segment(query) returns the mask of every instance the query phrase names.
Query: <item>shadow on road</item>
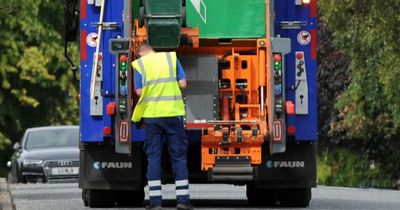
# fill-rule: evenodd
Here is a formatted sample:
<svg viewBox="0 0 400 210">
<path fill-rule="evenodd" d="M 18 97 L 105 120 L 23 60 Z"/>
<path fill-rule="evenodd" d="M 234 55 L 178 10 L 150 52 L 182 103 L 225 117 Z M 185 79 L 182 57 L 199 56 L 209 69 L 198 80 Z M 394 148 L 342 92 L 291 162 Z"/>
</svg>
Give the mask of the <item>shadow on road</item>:
<svg viewBox="0 0 400 210">
<path fill-rule="evenodd" d="M 247 208 L 251 208 L 247 200 L 242 200 L 222 199 L 217 199 L 219 200 L 211 199 L 191 199 L 191 203 L 196 207 L 203 208 L 208 207 L 219 208 L 217 207 L 228 208 L 236 208 L 240 207 Z M 172 199 L 166 199 L 164 200 L 163 201 L 163 207 L 175 207 L 176 205 L 176 200 Z"/>
</svg>

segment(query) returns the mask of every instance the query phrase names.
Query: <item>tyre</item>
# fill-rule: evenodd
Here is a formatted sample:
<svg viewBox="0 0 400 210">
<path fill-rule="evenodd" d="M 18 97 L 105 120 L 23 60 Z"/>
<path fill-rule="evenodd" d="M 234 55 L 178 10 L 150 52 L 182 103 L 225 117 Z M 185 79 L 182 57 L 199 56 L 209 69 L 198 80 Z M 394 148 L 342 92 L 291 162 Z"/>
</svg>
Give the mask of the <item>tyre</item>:
<svg viewBox="0 0 400 210">
<path fill-rule="evenodd" d="M 311 188 L 301 188 L 297 189 L 282 189 L 280 194 L 279 195 L 279 199 L 281 206 L 288 207 L 308 207 L 311 199 Z"/>
<path fill-rule="evenodd" d="M 82 194 L 81 194 L 83 202 L 84 202 L 84 206 L 86 207 L 89 206 L 89 203 L 88 203 L 86 195 L 87 191 L 86 189 L 82 189 Z"/>
<path fill-rule="evenodd" d="M 99 190 L 83 189 L 83 195 L 81 196 L 84 196 L 83 200 L 84 204 L 90 207 L 111 207 L 115 206 L 116 202 L 116 196 L 113 191 L 103 190 Z"/>
<path fill-rule="evenodd" d="M 248 184 L 246 190 L 246 195 L 251 206 L 276 206 L 277 202 L 276 190 L 274 189 L 258 189 L 252 184 Z"/>
<path fill-rule="evenodd" d="M 27 179 L 26 176 L 23 176 L 22 173 L 18 167 L 16 170 L 15 177 L 14 177 L 17 183 L 25 183 L 23 184 L 27 183 Z"/>
<path fill-rule="evenodd" d="M 28 182 L 28 180 L 26 176 L 20 176 L 22 177 L 18 178 L 18 183 L 20 183 L 27 184 Z"/>
<path fill-rule="evenodd" d="M 144 205 L 144 198 L 145 196 L 144 189 L 136 191 L 116 191 L 115 193 L 117 196 L 117 205 L 123 207 L 140 207 Z"/>
</svg>

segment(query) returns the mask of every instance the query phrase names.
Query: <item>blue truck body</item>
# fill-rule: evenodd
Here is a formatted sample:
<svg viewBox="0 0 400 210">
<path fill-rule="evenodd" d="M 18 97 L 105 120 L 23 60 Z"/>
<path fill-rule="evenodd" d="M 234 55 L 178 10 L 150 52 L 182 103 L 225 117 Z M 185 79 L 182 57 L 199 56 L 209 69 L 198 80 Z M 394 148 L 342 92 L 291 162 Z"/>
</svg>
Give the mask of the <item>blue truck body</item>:
<svg viewBox="0 0 400 210">
<path fill-rule="evenodd" d="M 116 73 L 118 65 L 118 55 L 110 51 L 110 40 L 119 38 L 132 39 L 129 35 L 135 33 L 133 20 L 128 17 L 138 17 L 125 9 L 142 5 L 139 0 L 105 0 L 103 23 L 112 24 L 110 28 L 103 28 L 101 38 L 98 40 L 98 23 L 101 11 L 100 0 L 81 0 L 79 5 L 80 9 L 80 127 L 81 152 L 80 186 L 83 190 L 83 201 L 90 206 L 108 206 L 115 201 L 113 196 L 122 190 L 132 192 L 143 200 L 143 188 L 146 184 L 145 175 L 146 158 L 142 152 L 142 148 L 145 137 L 144 129 L 140 129 L 134 122 L 130 126 L 130 135 L 131 155 L 115 153 L 114 145 L 117 140 L 115 135 L 116 123 L 113 115 L 107 114 L 110 104 L 116 101 Z M 292 102 L 295 106 L 295 114 L 285 114 L 285 151 L 275 154 L 270 153 L 268 144 L 263 145 L 261 164 L 257 166 L 253 165 L 254 180 L 246 181 L 219 180 L 220 183 L 246 184 L 249 201 L 260 204 L 263 200 L 274 201 L 279 200 L 283 203 L 292 203 L 296 206 L 307 206 L 311 198 L 311 188 L 316 186 L 316 172 L 317 122 L 318 118 L 317 113 L 317 11 L 316 0 L 265 0 L 271 4 L 273 15 L 273 20 L 270 25 L 272 37 L 290 39 L 290 52 L 283 56 L 284 66 L 284 88 L 285 101 Z M 203 131 L 187 129 L 191 148 L 188 162 L 199 168 L 189 169 L 192 183 L 204 183 L 210 181 L 210 175 L 200 169 L 200 151 Z M 99 51 L 101 55 L 102 76 L 100 89 L 99 108 L 97 114 L 92 114 L 94 104 L 91 95 L 92 72 L 97 42 L 100 42 Z M 108 195 L 111 200 L 102 202 L 96 200 Z M 134 103 L 128 99 L 128 109 L 133 109 Z M 171 177 L 170 173 L 165 180 L 171 182 Z M 198 0 L 185 0 L 186 4 Z M 259 194 L 266 195 L 261 198 Z M 167 174 L 171 169 L 166 169 Z M 290 200 L 296 198 L 301 200 Z"/>
<path fill-rule="evenodd" d="M 286 88 L 285 88 L 287 99 L 296 102 L 295 97 L 295 92 L 291 87 L 296 87 L 295 76 L 295 51 L 304 51 L 306 63 L 309 98 L 308 107 L 309 113 L 305 115 L 288 116 L 288 125 L 294 125 L 296 129 L 295 138 L 298 141 L 317 141 L 317 73 L 316 42 L 317 18 L 315 12 L 315 4 L 314 0 L 310 5 L 304 6 L 299 6 L 295 5 L 295 0 L 275 0 L 275 34 L 292 39 L 292 51 L 285 56 L 286 76 Z M 105 114 L 98 117 L 91 117 L 89 108 L 91 71 L 93 64 L 93 56 L 95 52 L 95 47 L 90 47 L 87 43 L 87 36 L 92 33 L 97 33 L 97 28 L 92 24 L 98 22 L 100 11 L 100 7 L 90 7 L 90 5 L 86 5 L 85 15 L 81 17 L 81 57 L 80 61 L 81 73 L 81 87 L 80 124 L 82 129 L 81 136 L 82 142 L 103 142 L 104 136 L 102 131 L 105 126 L 113 127 L 111 117 Z M 106 105 L 114 99 L 115 76 L 112 70 L 114 65 L 116 65 L 115 56 L 108 51 L 109 47 L 109 39 L 119 36 L 123 36 L 124 26 L 122 18 L 124 5 L 124 1 L 121 0 L 117 1 L 106 1 L 104 22 L 117 22 L 119 27 L 114 30 L 107 30 L 103 31 L 103 37 L 100 44 L 103 55 L 103 65 L 105 69 L 102 90 L 104 96 L 103 101 L 103 109 L 106 110 Z M 280 25 L 280 21 L 299 21 L 300 20 L 308 23 L 299 29 L 282 29 Z M 306 45 L 301 45 L 297 40 L 297 36 L 300 31 L 308 31 L 313 36 L 311 42 Z M 142 130 L 138 130 L 135 125 L 132 125 L 133 133 L 131 137 L 131 141 L 144 141 L 144 134 Z M 310 56 L 314 53 L 315 56 Z"/>
</svg>

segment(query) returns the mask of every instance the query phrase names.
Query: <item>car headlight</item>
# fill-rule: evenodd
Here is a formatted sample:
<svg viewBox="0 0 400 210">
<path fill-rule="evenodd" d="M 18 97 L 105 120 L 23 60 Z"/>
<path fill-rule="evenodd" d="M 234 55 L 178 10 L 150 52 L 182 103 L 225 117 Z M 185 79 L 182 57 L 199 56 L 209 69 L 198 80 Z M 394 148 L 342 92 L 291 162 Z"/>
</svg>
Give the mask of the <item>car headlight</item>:
<svg viewBox="0 0 400 210">
<path fill-rule="evenodd" d="M 38 166 L 42 164 L 43 162 L 43 160 L 31 159 L 24 159 L 23 161 L 23 165 L 26 166 Z"/>
</svg>

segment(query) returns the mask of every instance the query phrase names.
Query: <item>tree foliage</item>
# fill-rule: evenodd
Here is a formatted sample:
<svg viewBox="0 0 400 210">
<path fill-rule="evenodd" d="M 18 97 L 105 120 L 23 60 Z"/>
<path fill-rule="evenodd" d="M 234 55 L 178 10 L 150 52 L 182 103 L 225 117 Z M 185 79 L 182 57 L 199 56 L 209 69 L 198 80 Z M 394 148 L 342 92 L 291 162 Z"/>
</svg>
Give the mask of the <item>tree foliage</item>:
<svg viewBox="0 0 400 210">
<path fill-rule="evenodd" d="M 391 188 L 393 184 L 392 180 L 387 179 L 386 174 L 382 173 L 378 167 L 376 167 L 375 162 L 367 159 L 361 154 L 354 153 L 354 152 L 345 148 L 339 148 L 336 152 L 328 151 L 324 151 L 319 157 L 317 163 L 318 184 L 322 185 L 337 186 L 362 187 Z"/>
<path fill-rule="evenodd" d="M 2 169 L 10 153 L 10 144 L 19 140 L 25 129 L 29 127 L 59 124 L 76 124 L 78 120 L 78 105 L 77 101 L 78 91 L 72 79 L 72 74 L 65 59 L 62 39 L 63 25 L 63 6 L 62 1 L 42 0 L 43 1 L 29 0 L 20 1 L 14 0 L 0 0 L 0 95 L 0 164 Z M 77 46 L 72 46 L 74 54 L 77 55 Z"/>
<path fill-rule="evenodd" d="M 352 146 L 370 159 L 377 160 L 380 167 L 384 168 L 384 172 L 392 178 L 398 178 L 398 172 L 400 168 L 400 156 L 398 152 L 400 148 L 400 81 L 400 58 L 400 41 L 399 37 L 400 31 L 399 25 L 400 21 L 400 1 L 396 0 L 381 1 L 377 0 L 352 0 L 338 1 L 320 0 L 319 4 L 322 14 L 321 19 L 330 29 L 333 33 L 333 44 L 351 59 L 348 69 L 351 81 L 347 89 L 340 96 L 336 106 L 339 111 L 339 120 L 331 124 L 331 136 L 342 136 L 342 140 L 351 139 L 346 145 Z"/>
<path fill-rule="evenodd" d="M 318 101 L 319 99 L 318 108 L 318 133 L 320 139 L 319 144 L 320 151 L 324 151 L 326 149 L 330 149 L 335 148 L 340 141 L 342 135 L 330 135 L 331 128 L 330 125 L 339 121 L 339 112 L 335 107 L 337 100 L 340 96 L 347 88 L 350 82 L 348 67 L 350 60 L 349 56 L 344 55 L 340 50 L 334 47 L 332 41 L 332 33 L 326 23 L 320 21 L 319 25 L 318 60 Z"/>
</svg>

